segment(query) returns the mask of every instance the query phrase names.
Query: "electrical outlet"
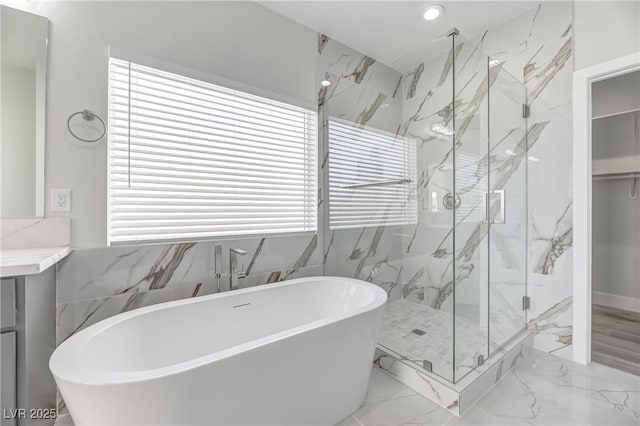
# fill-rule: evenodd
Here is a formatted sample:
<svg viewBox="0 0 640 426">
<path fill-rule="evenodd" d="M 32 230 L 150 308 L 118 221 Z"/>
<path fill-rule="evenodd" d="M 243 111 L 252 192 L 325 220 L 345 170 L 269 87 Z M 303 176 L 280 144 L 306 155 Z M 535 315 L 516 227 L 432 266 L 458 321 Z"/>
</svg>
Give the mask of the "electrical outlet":
<svg viewBox="0 0 640 426">
<path fill-rule="evenodd" d="M 71 212 L 71 189 L 51 189 L 51 212 Z"/>
</svg>

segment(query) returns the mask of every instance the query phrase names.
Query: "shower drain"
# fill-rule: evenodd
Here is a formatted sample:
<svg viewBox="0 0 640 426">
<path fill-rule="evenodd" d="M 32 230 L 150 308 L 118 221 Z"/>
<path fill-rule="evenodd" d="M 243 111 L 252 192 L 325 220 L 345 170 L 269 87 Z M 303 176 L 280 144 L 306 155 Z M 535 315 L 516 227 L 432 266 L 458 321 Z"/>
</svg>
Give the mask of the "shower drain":
<svg viewBox="0 0 640 426">
<path fill-rule="evenodd" d="M 421 336 L 426 334 L 426 332 L 420 329 L 413 329 L 412 332 L 413 333 L 417 335 Z"/>
</svg>

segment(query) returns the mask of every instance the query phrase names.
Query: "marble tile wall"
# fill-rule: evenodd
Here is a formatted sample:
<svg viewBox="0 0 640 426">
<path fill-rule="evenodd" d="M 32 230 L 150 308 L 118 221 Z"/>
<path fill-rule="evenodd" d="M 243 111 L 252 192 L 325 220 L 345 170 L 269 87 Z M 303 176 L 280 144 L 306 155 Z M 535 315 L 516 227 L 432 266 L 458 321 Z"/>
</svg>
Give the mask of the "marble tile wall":
<svg viewBox="0 0 640 426">
<path fill-rule="evenodd" d="M 571 358 L 571 127 L 572 17 L 571 2 L 543 2 L 522 14 L 469 40 L 462 33 L 455 51 L 446 48 L 438 54 L 431 51 L 406 69 L 391 69 L 322 35 L 319 39 L 320 74 L 334 83 L 320 90 L 319 103 L 323 114 L 342 117 L 359 125 L 375 126 L 387 130 L 396 122 L 398 135 L 418 139 L 417 205 L 421 213 L 415 226 L 367 228 L 344 231 L 323 230 L 325 273 L 363 278 L 381 285 L 389 292 L 391 301 L 402 297 L 449 313 L 452 309 L 454 275 L 457 286 L 456 304 L 471 308 L 468 317 L 480 323 L 488 314 L 494 349 L 528 323 L 537 349 Z M 491 227 L 491 245 L 487 244 L 487 226 L 481 222 L 483 188 L 506 189 L 507 224 Z M 453 69 L 455 74 L 457 192 L 465 195 L 456 221 L 455 250 L 452 229 L 453 215 L 442 207 L 442 197 L 453 188 L 452 137 L 446 131 L 453 126 Z M 532 304 L 526 321 L 521 307 L 525 273 Z M 521 116 L 521 103 L 528 102 L 532 114 L 525 123 Z M 381 98 L 393 100 L 392 109 L 381 109 Z M 491 285 L 491 309 L 487 313 L 487 285 Z M 492 199 L 490 213 L 495 219 L 497 203 Z M 483 282 L 490 266 L 492 274 L 490 283 Z M 489 155 L 491 170 L 482 169 Z M 451 265 L 454 254 L 458 258 L 455 271 Z M 486 265 L 487 254 L 491 254 L 491 265 Z M 490 146 L 479 142 L 490 140 Z M 486 102 L 490 91 L 491 103 Z"/>
<path fill-rule="evenodd" d="M 318 262 L 318 245 L 316 233 L 295 236 L 255 238 L 210 242 L 199 242 L 87 249 L 75 251 L 58 264 L 57 336 L 58 343 L 84 328 L 101 320 L 122 312 L 152 304 L 218 292 L 218 284 L 214 276 L 214 246 L 219 243 L 223 245 L 222 274 L 219 284 L 222 290 L 229 288 L 228 257 L 230 248 L 241 248 L 248 251 L 247 255 L 238 259 L 239 267 L 247 273 L 246 278 L 238 280 L 240 288 L 305 276 L 321 274 L 321 266 Z"/>
<path fill-rule="evenodd" d="M 337 118 L 351 123 L 356 129 L 365 127 L 395 134 L 401 119 L 402 101 L 401 96 L 402 74 L 395 70 L 320 33 L 318 42 L 319 80 L 331 81 L 330 87 L 319 87 L 318 103 L 320 119 L 323 123 L 331 118 Z M 325 125 L 320 140 L 320 177 L 322 190 L 320 200 L 321 228 L 324 244 L 323 264 L 325 275 L 347 276 L 366 280 L 378 284 L 387 291 L 391 301 L 402 298 L 402 259 L 401 246 L 403 231 L 402 226 L 373 226 L 334 230 L 327 227 L 329 210 L 328 193 L 328 144 Z"/>
<path fill-rule="evenodd" d="M 531 308 L 528 319 L 535 336 L 536 348 L 570 357 L 571 331 L 571 179 L 571 117 L 572 31 L 571 3 L 567 2 L 545 2 L 503 24 L 469 40 L 459 37 L 460 44 L 411 67 L 405 73 L 403 92 L 403 124 L 399 132 L 421 139 L 417 161 L 424 168 L 419 179 L 418 204 L 422 209 L 418 224 L 404 243 L 404 273 L 408 276 L 425 269 L 415 286 L 405 289 L 407 299 L 451 312 L 453 276 L 457 282 L 456 305 L 478 305 L 477 319 L 486 317 L 486 293 L 487 253 L 491 253 L 491 341 L 498 345 L 525 323 L 520 306 L 525 269 L 528 274 Z M 453 188 L 452 137 L 433 131 L 433 126 L 452 127 L 452 72 L 455 68 L 456 146 L 456 191 L 462 194 L 462 205 L 456 218 L 455 249 L 451 231 L 453 216 L 441 204 L 434 207 L 432 196 L 438 201 Z M 487 242 L 487 226 L 481 222 L 482 194 L 489 186 L 493 189 L 506 189 L 508 224 L 492 226 L 490 247 Z M 531 116 L 525 125 L 520 115 L 520 103 L 525 102 L 524 85 L 528 94 Z M 490 169 L 487 173 L 487 138 L 490 142 Z M 528 238 L 529 253 L 523 251 L 523 242 Z M 452 266 L 454 255 L 457 259 L 455 271 Z M 523 150 L 528 142 L 528 159 Z M 527 213 L 530 226 L 524 228 Z M 491 210 L 493 216 L 496 205 L 492 201 Z M 522 196 L 528 188 L 528 201 Z M 527 187 L 525 166 L 529 173 Z M 492 101 L 487 105 L 487 93 Z"/>
<path fill-rule="evenodd" d="M 478 44 L 494 60 L 498 60 L 508 72 L 526 85 L 531 114 L 527 124 L 529 150 L 528 171 L 528 291 L 531 298 L 531 308 L 528 314 L 529 327 L 534 332 L 534 345 L 536 349 L 571 358 L 572 312 L 571 304 L 572 268 L 571 176 L 572 172 L 572 95 L 573 49 L 572 6 L 570 2 L 544 2 L 476 39 Z"/>
<path fill-rule="evenodd" d="M 446 377 L 455 381 L 460 380 L 477 361 L 478 356 L 488 357 L 487 341 L 494 351 L 526 326 L 525 315 L 521 308 L 526 286 L 526 123 L 521 114 L 527 96 L 524 86 L 498 63 L 489 68 L 489 60 L 478 40 L 466 40 L 460 36 L 449 40 L 449 48 L 409 68 L 405 75 L 402 134 L 418 138 L 421 142 L 418 151 L 420 175 L 417 197 L 421 211 L 418 222 L 404 242 L 405 274 L 414 276 L 417 271 L 425 271 L 413 287 L 405 289 L 406 299 L 453 315 L 455 302 L 456 328 L 448 327 L 450 346 L 455 346 L 455 366 Z M 504 189 L 507 220 L 489 227 L 485 211 L 486 193 Z M 499 200 L 496 193 L 490 196 L 491 220 L 499 219 Z M 464 330 L 457 326 L 460 321 L 471 326 L 478 337 L 474 340 L 465 338 Z M 455 212 L 443 201 L 455 191 L 460 203 Z"/>
</svg>

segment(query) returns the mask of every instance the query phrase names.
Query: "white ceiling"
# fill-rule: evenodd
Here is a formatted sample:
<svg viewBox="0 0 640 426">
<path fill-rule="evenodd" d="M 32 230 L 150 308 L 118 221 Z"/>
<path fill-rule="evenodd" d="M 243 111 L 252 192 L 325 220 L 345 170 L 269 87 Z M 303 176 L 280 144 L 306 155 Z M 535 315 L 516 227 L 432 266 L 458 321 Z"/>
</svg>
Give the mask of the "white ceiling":
<svg viewBox="0 0 640 426">
<path fill-rule="evenodd" d="M 311 0 L 285 1 L 259 0 L 258 3 L 315 31 L 324 33 L 336 40 L 394 68 L 401 68 L 402 58 L 414 51 L 420 49 L 422 54 L 427 54 L 429 45 L 450 29 L 456 27 L 464 38 L 471 38 L 481 33 L 484 29 L 496 26 L 538 4 L 536 1 L 461 1 L 445 0 L 423 1 L 325 1 Z M 446 9 L 444 16 L 434 21 L 426 21 L 422 19 L 422 10 L 427 6 L 435 3 L 443 5 Z M 431 53 L 436 53 L 441 50 L 442 44 L 435 44 Z"/>
</svg>

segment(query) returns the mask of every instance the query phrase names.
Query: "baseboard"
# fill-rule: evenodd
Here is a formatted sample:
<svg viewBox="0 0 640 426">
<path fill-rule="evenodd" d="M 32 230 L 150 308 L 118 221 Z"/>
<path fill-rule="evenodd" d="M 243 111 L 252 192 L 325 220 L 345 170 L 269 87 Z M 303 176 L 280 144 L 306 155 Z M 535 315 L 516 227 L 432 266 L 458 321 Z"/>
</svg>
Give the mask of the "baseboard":
<svg viewBox="0 0 640 426">
<path fill-rule="evenodd" d="M 592 303 L 597 305 L 601 305 L 614 308 L 640 313 L 640 299 L 636 298 L 623 296 L 615 295 L 599 292 L 592 292 Z"/>
</svg>

